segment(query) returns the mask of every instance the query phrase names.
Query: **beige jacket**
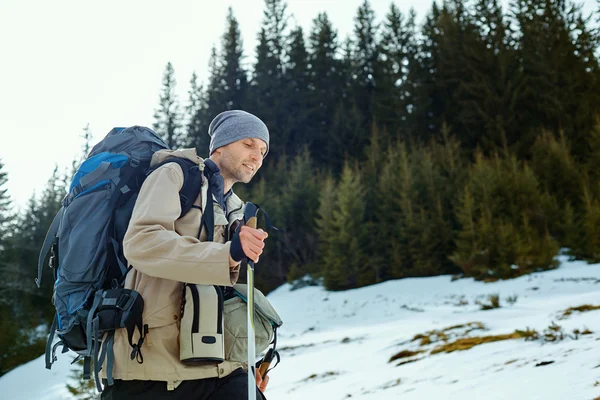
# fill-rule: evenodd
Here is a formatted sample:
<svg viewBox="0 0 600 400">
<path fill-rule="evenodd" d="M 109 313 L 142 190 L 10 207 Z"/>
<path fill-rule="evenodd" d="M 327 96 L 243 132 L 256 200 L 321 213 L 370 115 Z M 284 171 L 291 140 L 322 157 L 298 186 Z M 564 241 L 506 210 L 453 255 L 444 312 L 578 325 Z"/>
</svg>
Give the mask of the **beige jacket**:
<svg viewBox="0 0 600 400">
<path fill-rule="evenodd" d="M 125 329 L 120 329 L 115 332 L 113 377 L 117 379 L 167 381 L 169 389 L 174 389 L 181 381 L 214 377 L 224 377 L 243 364 L 227 361 L 216 365 L 188 366 L 181 364 L 179 356 L 179 324 L 183 282 L 207 285 L 231 286 L 238 280 L 239 266 L 233 269 L 229 267 L 230 242 L 225 243 L 225 232 L 233 221 L 243 218 L 243 203 L 234 193 L 229 197 L 227 205 L 231 215 L 228 220 L 219 206 L 214 202 L 215 221 L 214 242 L 203 242 L 196 238 L 201 222 L 201 209 L 193 208 L 182 218 L 178 219 L 181 211 L 179 193 L 183 183 L 183 172 L 177 163 L 167 163 L 148 176 L 141 188 L 123 244 L 124 254 L 133 268 L 127 276 L 125 287 L 138 291 L 144 299 L 143 323 L 148 325 L 149 331 L 141 348 L 143 364 L 130 359 L 131 350 Z M 203 160 L 196 155 L 195 149 L 175 150 L 165 150 L 155 153 L 151 164 L 157 164 L 170 155 L 190 159 L 203 167 Z M 207 184 L 203 181 L 203 189 L 194 204 L 204 209 Z M 204 229 L 200 238 L 205 241 L 206 233 Z M 139 337 L 136 330 L 134 344 Z"/>
</svg>

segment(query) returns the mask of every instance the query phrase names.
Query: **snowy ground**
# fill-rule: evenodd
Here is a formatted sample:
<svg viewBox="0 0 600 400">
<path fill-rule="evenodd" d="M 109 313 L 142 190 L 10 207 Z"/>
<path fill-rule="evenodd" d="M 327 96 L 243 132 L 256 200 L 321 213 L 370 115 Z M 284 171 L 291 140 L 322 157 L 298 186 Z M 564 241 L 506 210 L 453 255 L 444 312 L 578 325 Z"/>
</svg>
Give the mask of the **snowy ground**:
<svg viewBox="0 0 600 400">
<path fill-rule="evenodd" d="M 268 400 L 321 399 L 436 399 L 498 399 L 591 400 L 600 396 L 600 311 L 576 312 L 561 320 L 562 310 L 583 305 L 600 305 L 600 266 L 568 261 L 561 257 L 562 264 L 559 269 L 501 282 L 484 283 L 466 279 L 452 281 L 449 276 L 391 281 L 369 287 L 342 292 L 328 292 L 318 286 L 291 291 L 287 284 L 268 296 L 285 322 L 278 337 L 282 363 L 270 373 L 271 381 L 267 394 Z M 44 370 L 42 357 L 12 371 L 0 379 L 0 395 L 3 399 L 44 400 L 70 398 L 65 388 L 71 367 L 64 355 L 51 371 Z M 417 334 L 475 322 L 486 329 L 475 329 L 465 335 L 469 337 L 510 334 L 517 330 L 533 329 L 542 334 L 554 321 L 569 336 L 559 342 L 513 339 L 478 345 L 468 350 L 434 354 L 428 353 L 444 341 L 422 346 L 412 338 Z M 501 308 L 483 311 L 477 303 L 486 302 L 489 294 L 499 294 Z M 390 358 L 403 350 L 424 351 L 414 356 L 389 362 Z M 466 327 L 446 331 L 450 343 L 466 334 Z M 575 337 L 574 329 L 593 332 Z M 512 306 L 506 300 L 510 297 L 517 300 Z"/>
</svg>

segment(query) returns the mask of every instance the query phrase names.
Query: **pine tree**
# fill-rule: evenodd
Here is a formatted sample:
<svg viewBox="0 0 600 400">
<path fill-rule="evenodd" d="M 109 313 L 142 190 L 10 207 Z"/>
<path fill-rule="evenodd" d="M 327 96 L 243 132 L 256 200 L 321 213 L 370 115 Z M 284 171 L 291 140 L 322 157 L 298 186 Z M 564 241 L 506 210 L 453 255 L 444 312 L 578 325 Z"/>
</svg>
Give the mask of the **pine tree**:
<svg viewBox="0 0 600 400">
<path fill-rule="evenodd" d="M 503 159 L 496 155 L 488 160 L 478 153 L 467 185 L 469 197 L 465 195 L 456 211 L 461 227 L 457 242 L 457 247 L 452 259 L 467 275 L 482 279 L 501 279 L 514 277 L 540 269 L 548 269 L 556 267 L 556 263 L 553 259 L 559 248 L 557 241 L 549 235 L 548 216 L 544 214 L 544 197 L 540 191 L 539 184 L 532 170 L 518 161 L 513 153 Z M 473 228 L 477 239 L 473 242 Z"/>
<path fill-rule="evenodd" d="M 71 369 L 69 379 L 70 377 L 70 382 L 66 383 L 66 387 L 70 394 L 74 396 L 78 400 L 94 400 L 98 398 L 97 388 L 93 379 L 83 379 L 82 375 L 83 365 L 83 359 L 80 359 Z M 91 370 L 93 371 L 93 362 L 92 360 Z"/>
<path fill-rule="evenodd" d="M 224 110 L 241 109 L 245 103 L 248 84 L 248 78 L 247 71 L 242 67 L 243 59 L 243 44 L 237 19 L 234 17 L 232 8 L 229 6 L 226 24 L 227 28 L 222 38 L 222 50 L 220 58 L 220 70 L 221 76 L 220 83 L 221 87 L 220 94 L 224 97 L 220 98 L 221 106 Z"/>
<path fill-rule="evenodd" d="M 2 324 L 0 331 L 0 341 L 5 356 L 0 358 L 0 376 L 13 368 L 38 357 L 44 351 L 46 336 L 40 329 L 41 324 L 49 325 L 52 315 L 51 297 L 53 284 L 53 271 L 48 267 L 43 268 L 42 289 L 36 288 L 31 275 L 32 267 L 37 266 L 38 255 L 46 233 L 53 218 L 60 207 L 61 201 L 65 194 L 64 180 L 56 167 L 38 201 L 33 194 L 23 214 L 18 216 L 13 232 L 1 254 L 0 277 L 0 316 L 5 320 L 11 319 L 19 322 L 15 324 Z"/>
<path fill-rule="evenodd" d="M 338 58 L 339 46 L 337 32 L 333 27 L 327 14 L 322 12 L 313 21 L 308 41 L 310 72 L 309 95 L 310 113 L 312 121 L 310 125 L 309 142 L 311 153 L 319 165 L 327 165 L 330 157 L 322 150 L 331 139 L 332 134 L 331 129 L 335 112 L 339 102 L 344 99 L 343 74 L 341 63 Z"/>
<path fill-rule="evenodd" d="M 3 171 L 4 165 L 0 159 L 0 306 L 6 306 L 12 304 L 14 300 L 15 290 L 15 282 L 14 278 L 15 270 L 14 264 L 10 261 L 11 245 L 10 234 L 12 230 L 11 226 L 14 221 L 14 216 L 12 213 L 12 202 L 8 190 L 5 186 L 8 181 L 8 177 L 7 172 Z"/>
<path fill-rule="evenodd" d="M 9 228 L 10 223 L 13 217 L 11 213 L 12 204 L 8 190 L 5 186 L 8 181 L 8 177 L 7 172 L 3 171 L 4 165 L 0 158 L 0 255 L 4 246 L 3 246 L 5 235 L 10 231 Z"/>
<path fill-rule="evenodd" d="M 89 122 L 83 129 L 83 134 L 80 136 L 83 141 L 81 148 L 81 153 L 79 157 L 73 160 L 71 164 L 71 170 L 69 174 L 65 178 L 70 182 L 77 171 L 82 162 L 87 158 L 89 153 L 91 149 L 92 133 Z"/>
<path fill-rule="evenodd" d="M 318 230 L 319 243 L 317 248 L 319 264 L 321 268 L 320 275 L 323 276 L 330 273 L 330 279 L 337 280 L 338 271 L 332 271 L 335 265 L 334 242 L 336 233 L 334 223 L 334 215 L 333 213 L 336 199 L 337 185 L 332 175 L 326 175 L 322 181 L 319 193 L 319 205 L 317 211 L 317 217 L 315 220 Z"/>
<path fill-rule="evenodd" d="M 333 211 L 333 224 L 335 233 L 332 239 L 333 260 L 329 261 L 330 266 L 324 273 L 324 283 L 327 288 L 333 290 L 342 290 L 371 284 L 375 282 L 375 272 L 366 254 L 367 242 L 366 233 L 364 229 L 365 199 L 365 194 L 360 177 L 360 172 L 357 165 L 353 167 L 346 163 L 343 169 L 336 195 L 336 199 Z"/>
<path fill-rule="evenodd" d="M 433 1 L 431 10 L 426 16 L 419 37 L 418 47 L 414 53 L 414 63 L 408 74 L 407 83 L 412 89 L 412 102 L 407 123 L 407 129 L 411 137 L 424 143 L 439 132 L 445 115 L 444 110 L 443 94 L 441 88 L 440 67 L 440 49 L 441 33 L 437 26 L 441 13 L 437 3 Z"/>
<path fill-rule="evenodd" d="M 259 116 L 272 132 L 281 132 L 284 126 L 283 118 L 285 113 L 282 102 L 285 95 L 285 75 L 284 62 L 286 45 L 287 21 L 288 23 L 287 5 L 284 0 L 265 0 L 265 8 L 261 29 L 258 36 L 258 43 L 248 105 L 248 110 Z M 275 159 L 284 154 L 286 139 L 274 135 L 271 140 L 270 147 Z"/>
<path fill-rule="evenodd" d="M 208 126 L 208 107 L 206 93 L 202 84 L 198 84 L 197 74 L 194 72 L 190 80 L 190 88 L 188 92 L 188 102 L 185 108 L 186 114 L 186 135 L 187 141 L 186 146 L 195 147 L 200 156 L 206 157 L 209 145 Z"/>
<path fill-rule="evenodd" d="M 302 27 L 293 29 L 288 40 L 289 48 L 285 51 L 289 56 L 286 63 L 285 88 L 286 93 L 283 99 L 282 106 L 285 112 L 282 118 L 283 125 L 280 134 L 284 140 L 285 152 L 291 156 L 299 154 L 305 146 L 310 146 L 312 129 L 311 125 L 312 121 L 310 113 L 309 84 L 308 56 Z"/>
<path fill-rule="evenodd" d="M 355 77 L 353 84 L 353 98 L 357 105 L 365 121 L 366 126 L 370 126 L 373 116 L 373 107 L 375 88 L 378 85 L 377 80 L 380 75 L 378 60 L 378 45 L 377 38 L 379 27 L 375 22 L 375 15 L 369 0 L 365 0 L 358 9 L 355 19 L 354 33 L 356 40 L 353 55 L 353 74 Z M 364 134 L 360 144 L 366 145 L 368 142 L 368 135 Z"/>
<path fill-rule="evenodd" d="M 282 250 L 288 270 L 294 269 L 295 278 L 306 274 L 315 272 L 316 254 L 318 243 L 317 227 L 315 221 L 319 204 L 319 174 L 316 170 L 306 147 L 303 152 L 293 158 L 285 174 L 286 179 L 279 196 L 278 219 L 282 225 L 286 227 L 286 233 L 281 235 Z"/>
<path fill-rule="evenodd" d="M 169 148 L 175 149 L 182 146 L 186 141 L 181 130 L 182 126 L 182 117 L 180 112 L 178 99 L 176 93 L 176 81 L 172 64 L 168 61 L 163 75 L 162 90 L 160 96 L 159 106 L 154 115 L 155 121 L 153 125 L 154 130 L 164 139 Z"/>
<path fill-rule="evenodd" d="M 564 206 L 567 202 L 579 209 L 583 203 L 581 192 L 581 168 L 572 157 L 571 152 L 571 146 L 563 134 L 559 138 L 555 138 L 553 134 L 547 131 L 543 131 L 537 138 L 532 149 L 532 154 L 531 167 L 539 180 L 542 189 L 557 198 L 560 206 Z"/>
<path fill-rule="evenodd" d="M 374 117 L 379 125 L 386 128 L 395 137 L 399 131 L 404 125 L 412 99 L 412 89 L 407 78 L 413 62 L 413 53 L 416 46 L 415 15 L 413 8 L 406 19 L 396 5 L 392 3 L 383 26 L 382 37 L 378 51 L 379 55 L 378 64 L 380 69 L 379 80 L 375 89 Z"/>
<path fill-rule="evenodd" d="M 363 157 L 365 146 L 363 142 L 368 130 L 368 126 L 357 104 L 352 102 L 347 105 L 341 100 L 337 105 L 333 118 L 328 139 L 321 151 L 327 156 L 329 166 L 336 172 L 340 172 L 346 159 L 358 159 Z"/>
<path fill-rule="evenodd" d="M 471 40 L 463 42 L 464 59 L 465 69 L 469 71 L 468 79 L 462 79 L 458 92 L 458 99 L 460 106 L 460 125 L 455 128 L 465 130 L 464 142 L 470 150 L 478 146 L 488 153 L 518 145 L 520 129 L 514 125 L 515 116 L 519 111 L 515 106 L 515 99 L 519 94 L 524 81 L 517 59 L 509 23 L 498 0 L 479 0 L 475 3 L 472 19 L 469 26 Z"/>
<path fill-rule="evenodd" d="M 537 131 L 542 127 L 554 132 L 563 131 L 572 144 L 573 151 L 577 159 L 583 159 L 589 154 L 585 144 L 585 135 L 594 123 L 594 104 L 598 104 L 598 86 L 597 59 L 593 54 L 599 42 L 591 33 L 586 19 L 581 16 L 580 6 L 575 6 L 570 0 L 515 0 L 512 5 L 515 23 L 521 32 L 518 38 L 518 55 L 526 84 L 516 102 L 519 112 L 516 116 L 516 122 L 520 129 L 520 139 L 525 155 L 533 143 Z"/>
</svg>

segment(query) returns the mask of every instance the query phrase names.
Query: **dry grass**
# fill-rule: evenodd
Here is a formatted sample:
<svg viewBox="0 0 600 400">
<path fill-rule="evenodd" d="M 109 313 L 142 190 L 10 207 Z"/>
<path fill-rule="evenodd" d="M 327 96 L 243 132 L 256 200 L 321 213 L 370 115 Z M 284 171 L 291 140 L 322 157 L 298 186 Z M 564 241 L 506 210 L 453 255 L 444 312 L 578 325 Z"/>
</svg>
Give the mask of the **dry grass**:
<svg viewBox="0 0 600 400">
<path fill-rule="evenodd" d="M 486 329 L 483 323 L 479 322 L 470 322 L 466 324 L 455 325 L 439 330 L 435 330 L 429 331 L 423 334 L 418 334 L 413 337 L 412 341 L 420 340 L 419 346 L 424 346 L 441 341 L 446 342 L 450 341 L 450 336 L 455 333 L 454 331 L 461 329 L 465 329 L 461 336 L 465 336 L 471 332 L 475 330 L 484 330 Z"/>
<path fill-rule="evenodd" d="M 500 296 L 497 294 L 490 294 L 492 295 L 488 295 L 488 303 L 485 303 L 477 302 L 480 306 L 482 311 L 483 310 L 488 310 L 500 308 Z"/>
<path fill-rule="evenodd" d="M 467 350 L 473 347 L 481 344 L 514 339 L 518 339 L 523 337 L 521 333 L 516 331 L 510 334 L 498 335 L 483 336 L 479 337 L 461 338 L 454 341 L 437 347 L 432 350 L 430 354 L 435 354 L 443 352 L 450 353 L 450 352 Z"/>
<path fill-rule="evenodd" d="M 399 366 L 411 363 L 413 363 L 420 360 L 424 358 L 425 357 L 420 357 L 422 358 L 418 358 L 406 360 L 400 362 L 396 364 L 396 367 Z"/>
<path fill-rule="evenodd" d="M 423 350 L 412 351 L 408 350 L 403 350 L 398 353 L 392 356 L 389 361 L 390 362 L 403 358 L 407 358 L 412 357 L 419 354 L 423 352 Z"/>
<path fill-rule="evenodd" d="M 570 316 L 575 312 L 579 313 L 597 310 L 600 310 L 600 305 L 594 305 L 587 304 L 576 307 L 571 307 L 563 311 L 559 319 L 564 319 Z"/>
<path fill-rule="evenodd" d="M 535 340 L 539 339 L 539 333 L 536 331 L 529 328 L 524 329 L 526 330 L 515 330 L 515 333 L 519 334 L 521 338 L 523 338 L 526 340 Z"/>
<path fill-rule="evenodd" d="M 594 333 L 587 328 L 583 329 L 585 330 L 574 329 L 573 331 L 573 335 L 574 333 L 575 337 L 578 337 L 580 335 L 589 335 Z"/>
<path fill-rule="evenodd" d="M 322 374 L 313 374 L 304 379 L 303 381 L 309 381 L 317 379 L 321 379 L 326 378 L 332 376 L 339 375 L 339 372 L 329 371 Z"/>
</svg>

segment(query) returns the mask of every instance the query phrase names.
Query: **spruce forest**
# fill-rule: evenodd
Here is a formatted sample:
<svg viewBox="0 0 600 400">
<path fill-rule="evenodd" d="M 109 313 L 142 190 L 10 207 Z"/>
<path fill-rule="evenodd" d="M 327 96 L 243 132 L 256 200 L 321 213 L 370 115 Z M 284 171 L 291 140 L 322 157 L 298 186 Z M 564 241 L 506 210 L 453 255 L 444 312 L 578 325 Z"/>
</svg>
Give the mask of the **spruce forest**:
<svg viewBox="0 0 600 400">
<path fill-rule="evenodd" d="M 259 204 L 283 232 L 271 232 L 256 272 L 257 286 L 266 292 L 287 281 L 309 277 L 331 290 L 344 290 L 400 278 L 450 274 L 482 280 L 509 279 L 535 271 L 556 268 L 555 256 L 561 252 L 588 262 L 600 262 L 600 2 L 595 14 L 587 15 L 571 0 L 512 0 L 507 8 L 498 0 L 449 0 L 432 5 L 427 15 L 419 16 L 392 3 L 386 15 L 376 16 L 368 0 L 355 11 L 353 34 L 341 38 L 326 13 L 316 14 L 308 31 L 293 25 L 284 0 L 266 0 L 255 54 L 245 54 L 235 11 L 230 8 L 220 43 L 214 45 L 210 59 L 206 83 L 192 75 L 187 100 L 177 97 L 176 66 L 166 63 L 153 127 L 172 148 L 195 147 L 201 157 L 208 157 L 208 126 L 213 117 L 227 109 L 244 109 L 264 119 L 271 133 L 270 152 L 252 184 L 233 187 L 241 199 Z M 16 213 L 5 185 L 9 178 L 0 163 L 0 319 L 5 322 L 0 329 L 0 376 L 43 353 L 51 318 L 52 270 L 45 267 L 42 288 L 37 290 L 34 281 L 40 247 L 74 171 L 90 149 L 90 127 L 85 128 L 81 159 L 73 161 L 71 175 L 54 170 L 40 196 L 32 196 L 22 213 Z"/>
</svg>

